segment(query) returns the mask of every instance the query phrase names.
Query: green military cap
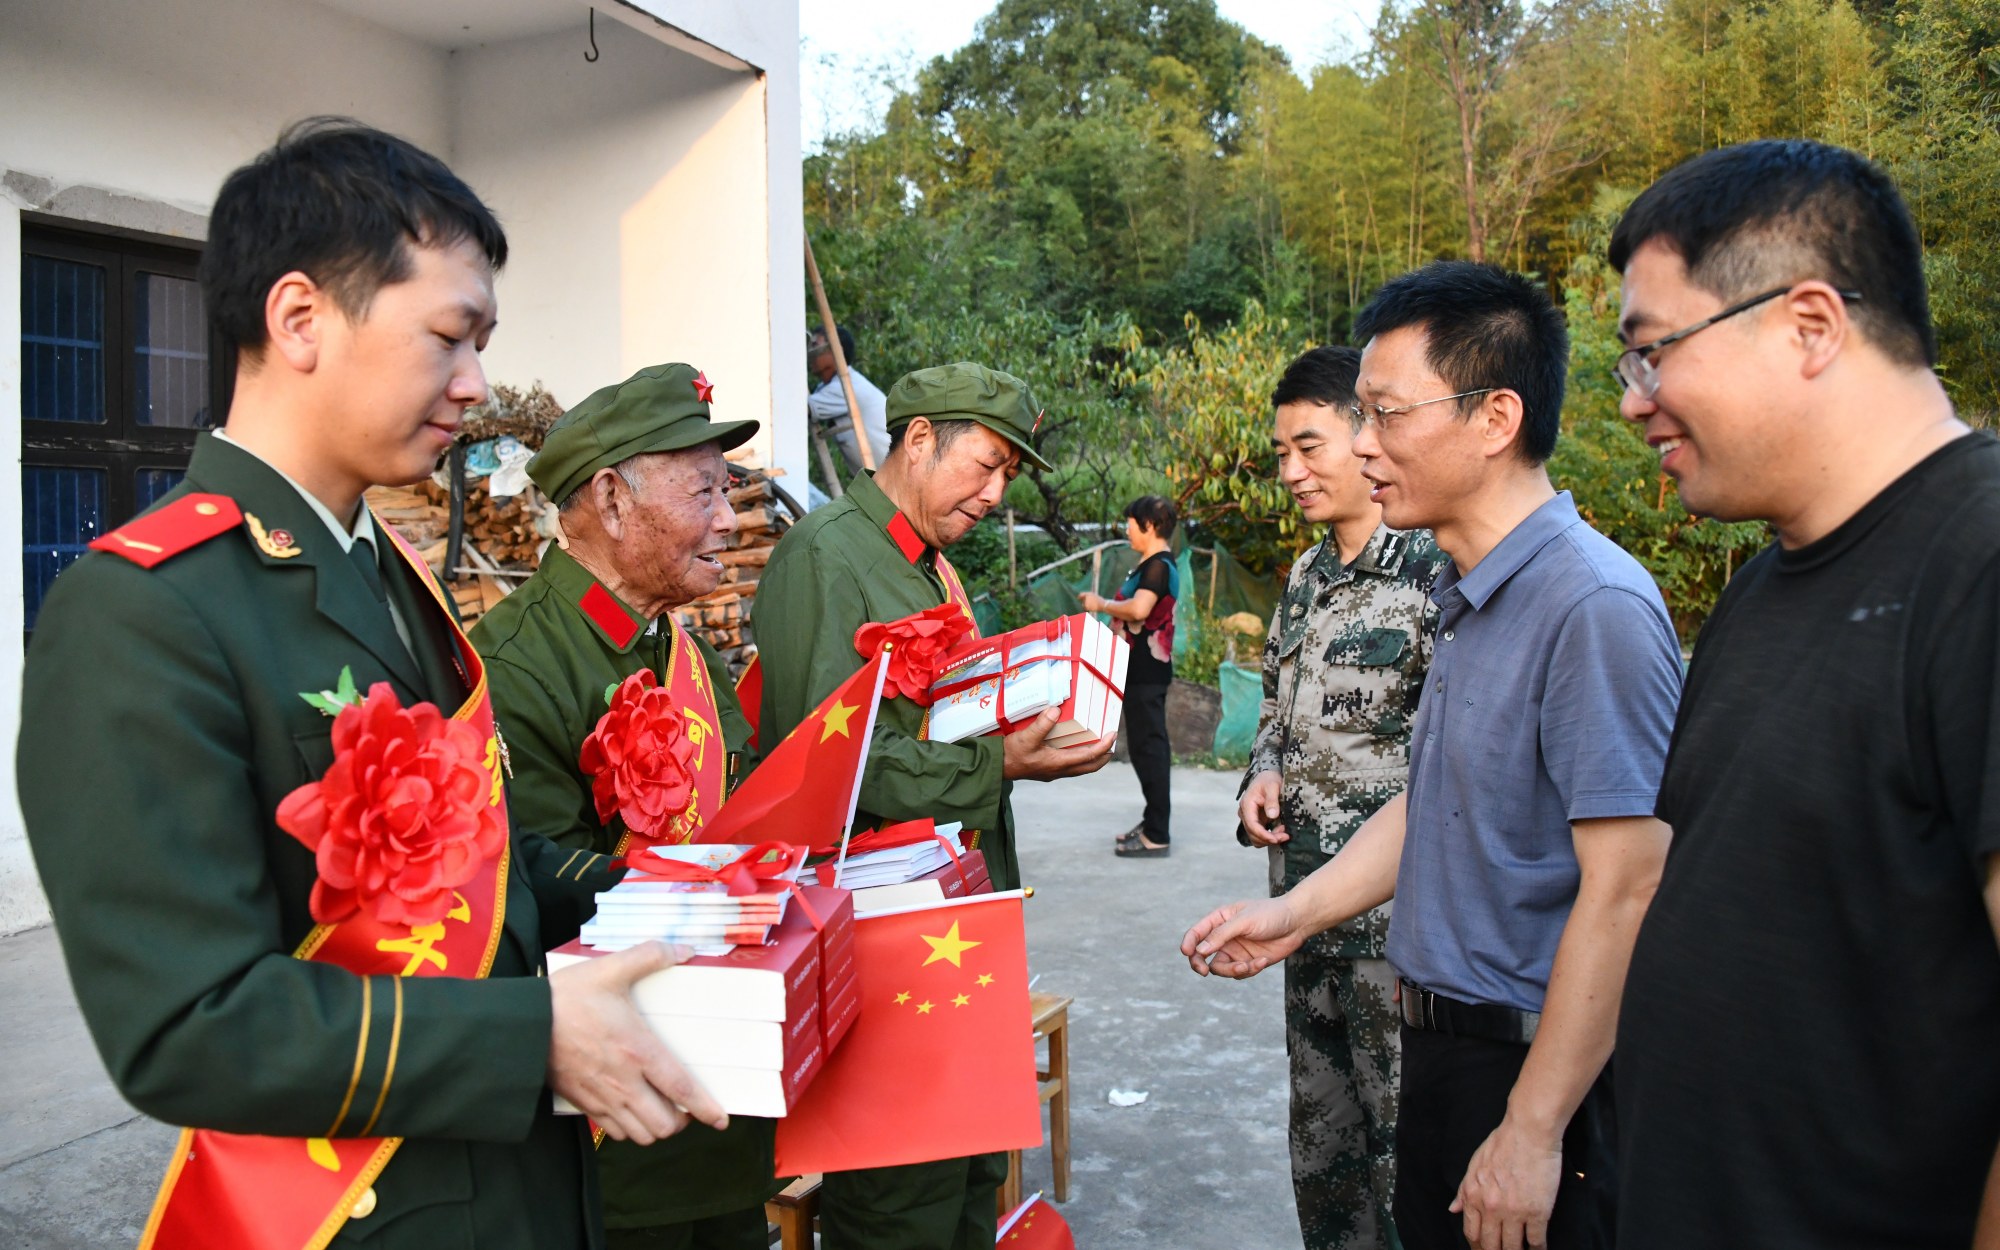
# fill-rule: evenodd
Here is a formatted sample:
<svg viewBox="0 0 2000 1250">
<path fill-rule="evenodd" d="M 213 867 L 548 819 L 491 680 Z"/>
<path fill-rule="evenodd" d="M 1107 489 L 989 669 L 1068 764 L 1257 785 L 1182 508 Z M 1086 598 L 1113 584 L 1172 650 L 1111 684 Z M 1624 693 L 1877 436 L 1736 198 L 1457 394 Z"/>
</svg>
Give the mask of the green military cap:
<svg viewBox="0 0 2000 1250">
<path fill-rule="evenodd" d="M 527 464 L 527 474 L 550 499 L 559 503 L 600 470 L 641 454 L 672 451 L 717 441 L 725 451 L 747 441 L 760 425 L 755 419 L 715 423 L 710 418 L 710 403 L 715 387 L 690 364 L 672 363 L 645 368 L 623 382 L 596 391 L 567 411 L 550 429 L 539 452 Z"/>
<path fill-rule="evenodd" d="M 1046 472 L 1054 468 L 1034 447 L 1031 439 L 1043 415 L 1026 384 L 1015 376 L 969 362 L 961 362 L 909 372 L 896 382 L 886 397 L 886 425 L 891 430 L 921 415 L 935 421 L 970 419 L 994 431 L 1020 450 L 1025 461 Z"/>
</svg>

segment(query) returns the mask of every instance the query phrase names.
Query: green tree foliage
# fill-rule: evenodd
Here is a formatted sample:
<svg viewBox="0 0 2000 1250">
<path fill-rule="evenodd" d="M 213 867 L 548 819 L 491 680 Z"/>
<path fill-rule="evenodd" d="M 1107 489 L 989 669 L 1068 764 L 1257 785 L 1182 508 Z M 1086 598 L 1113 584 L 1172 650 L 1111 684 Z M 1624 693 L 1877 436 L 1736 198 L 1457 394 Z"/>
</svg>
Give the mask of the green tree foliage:
<svg viewBox="0 0 2000 1250">
<path fill-rule="evenodd" d="M 1922 232 L 1945 383 L 1968 418 L 1992 420 L 2000 395 L 2000 0 L 1385 0 L 1366 48 L 1303 76 L 1279 53 L 1217 14 L 1213 0 L 1000 0 L 965 47 L 923 66 L 889 104 L 880 126 L 840 137 L 806 162 L 807 216 L 835 306 L 862 338 L 862 366 L 886 386 L 902 369 L 970 357 L 1024 374 L 1049 410 L 1046 447 L 1063 469 L 1017 482 L 1009 502 L 1068 550 L 1137 494 L 1170 486 L 1200 526 L 1255 567 L 1280 567 L 1306 543 L 1268 469 L 1268 390 L 1284 360 L 1309 342 L 1344 342 L 1353 314 L 1384 280 L 1435 257 L 1481 256 L 1543 277 L 1570 315 L 1576 350 L 1565 437 L 1551 468 L 1595 520 L 1658 574 L 1684 629 L 1692 630 L 1759 532 L 1688 519 L 1644 446 L 1617 417 L 1615 387 L 1601 369 L 1615 341 L 1616 277 L 1602 268 L 1603 237 L 1617 207 L 1674 164 L 1713 147 L 1759 137 L 1806 136 L 1854 147 L 1886 166 L 1904 187 Z"/>
</svg>

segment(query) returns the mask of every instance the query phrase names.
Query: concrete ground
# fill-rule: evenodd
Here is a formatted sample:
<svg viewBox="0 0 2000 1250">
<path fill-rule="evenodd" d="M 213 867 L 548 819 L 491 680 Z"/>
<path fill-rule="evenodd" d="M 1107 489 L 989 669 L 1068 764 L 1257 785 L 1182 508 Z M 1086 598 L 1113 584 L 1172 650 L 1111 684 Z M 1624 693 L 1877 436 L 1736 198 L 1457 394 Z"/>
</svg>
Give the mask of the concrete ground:
<svg viewBox="0 0 2000 1250">
<path fill-rule="evenodd" d="M 1129 766 L 1114 764 L 1092 777 L 1016 788 L 1024 876 L 1037 894 L 1028 904 L 1030 963 L 1040 989 L 1072 996 L 1073 1169 L 1069 1200 L 1059 1208 L 1085 1249 L 1125 1244 L 1289 1250 L 1300 1245 L 1289 1182 L 1285 1136 L 1286 1080 L 1279 977 L 1273 972 L 1241 985 L 1192 976 L 1175 949 L 1185 927 L 1217 902 L 1264 892 L 1264 859 L 1233 842 L 1235 774 L 1183 768 L 1174 770 L 1175 853 L 1165 860 L 1116 859 L 1109 838 L 1138 819 L 1139 793 Z M 111 1089 L 80 1021 L 52 932 L 43 928 L 0 941 L 0 1204 L 0 1250 L 127 1250 L 137 1242 L 175 1131 L 136 1114 Z M 1024 1187 L 1054 1197 L 1047 1146 L 1024 1159 Z M 1111 1089 L 1147 1092 L 1145 1103 L 1121 1109 L 1108 1103 Z"/>
</svg>

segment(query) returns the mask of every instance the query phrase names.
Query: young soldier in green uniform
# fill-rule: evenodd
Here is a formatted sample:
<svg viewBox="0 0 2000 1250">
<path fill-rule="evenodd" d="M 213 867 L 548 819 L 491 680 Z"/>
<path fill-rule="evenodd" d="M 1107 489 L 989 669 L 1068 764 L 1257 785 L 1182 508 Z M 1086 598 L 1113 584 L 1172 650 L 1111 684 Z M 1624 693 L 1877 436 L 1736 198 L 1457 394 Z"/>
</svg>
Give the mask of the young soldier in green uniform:
<svg viewBox="0 0 2000 1250">
<path fill-rule="evenodd" d="M 857 475 L 844 498 L 816 510 L 782 538 L 760 582 L 753 622 L 764 672 L 760 742 L 776 743 L 862 665 L 853 635 L 864 623 L 894 621 L 950 601 L 971 608 L 942 551 L 963 537 L 999 502 L 1023 459 L 1047 470 L 1031 439 L 1041 412 L 1019 378 L 974 364 L 961 363 L 915 371 L 898 381 L 887 397 L 890 455 L 877 473 Z M 1013 889 L 1020 881 L 1007 793 L 1013 780 L 1079 776 L 1103 766 L 1112 742 L 1068 748 L 1048 746 L 1054 711 L 1012 734 L 949 744 L 925 740 L 925 709 L 905 699 L 883 699 L 859 800 L 856 829 L 923 817 L 960 822 L 977 837 L 997 890 Z M 996 1236 L 995 1192 L 1004 1178 L 1004 1157 L 988 1156 L 827 1175 L 822 1190 L 822 1243 L 826 1250 L 985 1250 Z"/>
<path fill-rule="evenodd" d="M 560 509 L 563 545 L 549 547 L 536 574 L 479 621 L 471 637 L 488 664 L 496 716 L 511 748 L 515 816 L 575 852 L 576 868 L 622 851 L 623 827 L 600 820 L 579 760 L 581 746 L 606 710 L 606 689 L 645 669 L 676 696 L 715 780 L 726 782 L 750 732 L 719 654 L 674 624 L 670 611 L 714 589 L 723 572 L 715 558 L 735 529 L 723 451 L 751 437 L 757 421 L 711 422 L 707 377 L 683 363 L 649 368 L 587 397 L 556 423 L 527 473 Z M 652 1147 L 606 1141 L 598 1151 L 611 1248 L 765 1250 L 764 1202 L 784 1187 L 773 1176 L 773 1120 L 736 1116 L 722 1133 L 699 1125 Z M 690 811 L 713 810 L 723 797 L 718 787 L 691 800 Z"/>
<path fill-rule="evenodd" d="M 543 979 L 542 951 L 574 933 L 580 909 L 609 873 L 556 880 L 566 849 L 517 831 L 485 908 L 487 968 L 459 951 L 439 975 L 412 973 L 447 960 L 431 941 L 471 908 L 388 939 L 392 973 L 365 976 L 320 955 L 314 941 L 353 922 L 316 926 L 308 898 L 323 880 L 312 851 L 276 824 L 280 801 L 328 769 L 333 721 L 300 696 L 339 686 L 344 669 L 362 690 L 386 682 L 405 706 L 430 700 L 445 713 L 486 704 L 476 663 L 425 574 L 396 549 L 360 501 L 370 483 L 407 483 L 426 476 L 485 387 L 478 356 L 497 318 L 492 279 L 507 250 L 494 216 L 442 163 L 399 139 L 349 123 L 325 120 L 299 126 L 226 182 L 215 204 L 201 276 L 209 315 L 237 352 L 238 375 L 225 430 L 200 437 L 184 484 L 61 576 L 43 609 L 27 661 L 18 778 L 28 831 L 81 1006 L 112 1079 L 140 1111 L 201 1130 L 215 1149 L 178 1149 L 144 1245 L 248 1248 L 274 1245 L 266 1223 L 324 1171 L 340 1174 L 337 1204 L 305 1215 L 333 1243 L 542 1248 L 599 1244 L 596 1184 L 583 1121 L 550 1114 L 551 1087 L 587 1109 L 610 1134 L 650 1142 L 686 1123 L 676 1103 L 713 1122 L 723 1117 L 640 1021 L 626 991 L 631 981 L 672 961 L 663 945 Z M 365 1166 L 335 1149 L 352 1138 L 384 1140 Z"/>
<path fill-rule="evenodd" d="M 1444 558 L 1427 532 L 1388 529 L 1353 456 L 1347 407 L 1353 403 L 1360 352 L 1347 347 L 1319 347 L 1305 353 L 1287 369 L 1273 395 L 1279 476 L 1308 523 L 1328 526 L 1325 538 L 1295 561 L 1263 650 L 1263 715 L 1239 801 L 1240 841 L 1269 848 L 1271 893 L 1280 896 L 1333 857 L 1366 818 L 1406 787 L 1410 724 L 1428 667 L 1435 613 L 1428 596 Z M 1306 1250 L 1383 1250 L 1396 1244 L 1391 1215 L 1401 1018 L 1394 1000 L 1395 975 L 1383 957 L 1391 905 L 1386 904 L 1311 939 L 1284 963 L 1287 1044 L 1291 1073 L 1290 1145 L 1296 1203 Z"/>
</svg>

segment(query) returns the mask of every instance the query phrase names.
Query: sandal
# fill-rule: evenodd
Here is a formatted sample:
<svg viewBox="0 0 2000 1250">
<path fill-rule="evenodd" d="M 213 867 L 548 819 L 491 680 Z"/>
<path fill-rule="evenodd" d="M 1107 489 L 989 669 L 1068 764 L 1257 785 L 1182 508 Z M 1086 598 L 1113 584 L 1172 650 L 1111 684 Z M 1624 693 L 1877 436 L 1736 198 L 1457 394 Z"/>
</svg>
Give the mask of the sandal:
<svg viewBox="0 0 2000 1250">
<path fill-rule="evenodd" d="M 1135 837 L 1130 842 L 1120 841 L 1114 848 L 1114 854 L 1120 857 L 1168 857 L 1171 852 L 1171 843 L 1155 847 L 1146 845 L 1141 838 Z"/>
<path fill-rule="evenodd" d="M 1114 837 L 1114 848 L 1122 848 L 1142 845 L 1142 837 L 1143 823 L 1135 825 L 1130 829 Z"/>
</svg>

